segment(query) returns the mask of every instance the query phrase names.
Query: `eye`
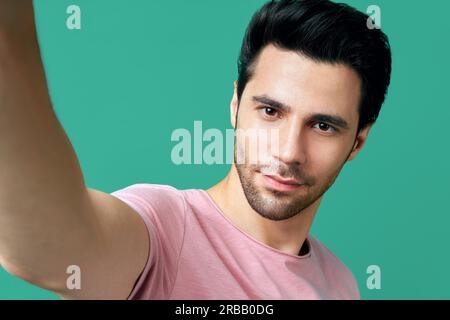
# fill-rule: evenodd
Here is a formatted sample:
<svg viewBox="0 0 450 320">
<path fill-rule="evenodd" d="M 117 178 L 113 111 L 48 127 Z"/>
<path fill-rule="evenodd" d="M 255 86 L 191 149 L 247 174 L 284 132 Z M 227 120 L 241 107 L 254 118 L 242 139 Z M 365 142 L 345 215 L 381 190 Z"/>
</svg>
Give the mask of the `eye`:
<svg viewBox="0 0 450 320">
<path fill-rule="evenodd" d="M 319 130 L 323 132 L 329 133 L 333 133 L 337 131 L 337 129 L 330 125 L 326 123 L 322 122 L 319 122 L 315 124 L 314 127 L 318 126 Z"/>
<path fill-rule="evenodd" d="M 259 109 L 263 111 L 264 116 L 272 118 L 278 116 L 278 110 L 277 110 L 274 108 L 268 106 L 264 106 Z"/>
</svg>

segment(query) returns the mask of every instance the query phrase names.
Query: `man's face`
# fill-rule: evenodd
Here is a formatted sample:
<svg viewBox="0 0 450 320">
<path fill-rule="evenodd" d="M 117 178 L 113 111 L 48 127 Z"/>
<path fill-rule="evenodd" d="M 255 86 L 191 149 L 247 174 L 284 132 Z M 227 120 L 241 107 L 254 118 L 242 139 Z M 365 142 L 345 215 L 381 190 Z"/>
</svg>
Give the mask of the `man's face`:
<svg viewBox="0 0 450 320">
<path fill-rule="evenodd" d="M 236 129 L 235 164 L 246 197 L 252 208 L 264 217 L 273 220 L 283 220 L 294 216 L 318 200 L 333 183 L 347 160 L 352 160 L 366 139 L 370 126 L 361 131 L 357 137 L 357 128 L 359 117 L 358 109 L 361 82 L 356 72 L 341 64 L 319 63 L 291 51 L 282 50 L 270 45 L 263 49 L 256 63 L 253 75 L 246 86 L 237 111 L 236 82 L 234 95 L 231 105 L 231 122 Z M 249 131 L 258 132 L 256 136 L 247 133 Z M 238 111 L 237 124 L 234 122 Z"/>
</svg>

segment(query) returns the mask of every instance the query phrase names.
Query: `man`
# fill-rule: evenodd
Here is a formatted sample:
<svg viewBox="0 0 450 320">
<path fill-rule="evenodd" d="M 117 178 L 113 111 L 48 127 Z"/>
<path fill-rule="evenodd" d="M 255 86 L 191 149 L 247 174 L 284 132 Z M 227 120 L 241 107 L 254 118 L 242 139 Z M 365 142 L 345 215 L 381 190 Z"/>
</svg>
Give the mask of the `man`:
<svg viewBox="0 0 450 320">
<path fill-rule="evenodd" d="M 3 116 L 0 120 L 0 248 L 0 263 L 8 272 L 68 299 L 351 299 L 359 299 L 359 291 L 353 275 L 335 255 L 308 232 L 324 194 L 333 183 L 346 162 L 353 159 L 361 149 L 378 115 L 390 81 L 391 57 L 388 39 L 380 30 L 367 28 L 367 16 L 345 5 L 323 0 L 285 0 L 268 2 L 254 15 L 245 35 L 239 60 L 239 72 L 230 106 L 231 123 L 236 130 L 235 159 L 227 176 L 208 190 L 195 189 L 181 190 L 166 185 L 136 184 L 109 194 L 86 187 L 76 156 L 51 107 L 35 34 L 31 1 L 0 0 L 0 111 Z M 82 278 L 82 287 L 77 291 L 67 287 L 67 266 L 78 265 Z M 261 135 L 247 136 L 248 131 L 276 132 L 276 139 L 265 140 L 265 149 L 256 156 L 250 146 L 261 142 Z"/>
</svg>

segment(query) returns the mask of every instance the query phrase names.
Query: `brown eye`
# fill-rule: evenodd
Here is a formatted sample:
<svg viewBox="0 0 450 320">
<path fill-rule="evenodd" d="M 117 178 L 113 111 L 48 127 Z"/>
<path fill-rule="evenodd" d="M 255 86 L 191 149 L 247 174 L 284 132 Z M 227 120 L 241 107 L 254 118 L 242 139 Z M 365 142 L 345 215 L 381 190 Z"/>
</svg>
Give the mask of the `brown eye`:
<svg viewBox="0 0 450 320">
<path fill-rule="evenodd" d="M 320 122 L 315 125 L 316 127 L 317 125 L 319 129 L 324 132 L 328 132 L 331 133 L 336 131 L 336 129 L 330 125 L 326 123 Z"/>
<path fill-rule="evenodd" d="M 275 116 L 277 114 L 277 110 L 273 109 L 275 108 L 268 107 L 264 107 L 264 113 L 269 116 Z"/>
</svg>

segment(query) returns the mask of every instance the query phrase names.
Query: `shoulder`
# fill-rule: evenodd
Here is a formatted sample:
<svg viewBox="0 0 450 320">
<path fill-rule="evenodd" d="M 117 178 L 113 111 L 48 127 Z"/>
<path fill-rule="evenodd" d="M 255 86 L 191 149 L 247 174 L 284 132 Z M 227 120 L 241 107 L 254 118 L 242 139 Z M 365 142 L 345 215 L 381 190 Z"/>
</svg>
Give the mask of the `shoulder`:
<svg viewBox="0 0 450 320">
<path fill-rule="evenodd" d="M 184 198 L 181 191 L 174 187 L 169 185 L 155 184 L 141 183 L 137 183 L 113 192 L 112 191 L 111 195 L 122 197 L 128 197 L 136 199 L 138 201 L 145 202 L 145 204 L 155 208 L 160 207 L 170 208 L 175 206 L 181 208 L 185 208 Z"/>
<path fill-rule="evenodd" d="M 348 299 L 360 299 L 360 296 L 357 282 L 353 273 L 343 262 L 339 257 L 335 254 L 324 244 L 315 237 L 310 235 L 311 244 L 319 264 L 323 271 L 326 275 L 330 282 L 334 283 L 334 286 L 339 289 L 344 297 Z"/>
<path fill-rule="evenodd" d="M 147 227 L 150 246 L 148 259 L 139 280 L 130 296 L 133 299 L 145 297 L 145 299 L 167 299 L 173 286 L 177 273 L 178 260 L 184 243 L 186 207 L 182 192 L 174 187 L 167 185 L 141 183 L 137 183 L 111 193 L 114 196 L 120 199 L 132 207 L 141 216 Z"/>
<path fill-rule="evenodd" d="M 111 193 L 111 195 L 120 199 L 132 207 L 149 224 L 153 224 L 157 228 L 169 230 L 173 229 L 178 230 L 182 229 L 185 222 L 186 210 L 186 203 L 182 191 L 177 189 L 173 186 L 156 184 L 137 183 Z"/>
</svg>

